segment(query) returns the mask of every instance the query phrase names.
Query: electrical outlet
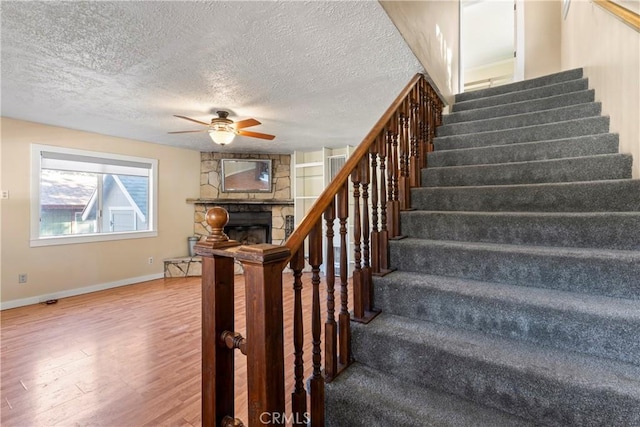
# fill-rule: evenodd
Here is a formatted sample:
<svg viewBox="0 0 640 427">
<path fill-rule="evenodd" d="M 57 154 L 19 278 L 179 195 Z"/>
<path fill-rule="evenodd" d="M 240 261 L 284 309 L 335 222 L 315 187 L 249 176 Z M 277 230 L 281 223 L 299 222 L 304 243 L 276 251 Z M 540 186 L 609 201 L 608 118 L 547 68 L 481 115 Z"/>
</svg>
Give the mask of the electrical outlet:
<svg viewBox="0 0 640 427">
<path fill-rule="evenodd" d="M 1 193 L 1 199 L 9 199 L 9 191 L 7 190 L 2 190 Z"/>
<path fill-rule="evenodd" d="M 153 264 L 154 260 L 153 257 L 149 257 L 148 260 L 148 264 Z"/>
<path fill-rule="evenodd" d="M 18 274 L 18 283 L 22 284 L 27 283 L 27 274 L 22 273 L 24 274 Z"/>
</svg>

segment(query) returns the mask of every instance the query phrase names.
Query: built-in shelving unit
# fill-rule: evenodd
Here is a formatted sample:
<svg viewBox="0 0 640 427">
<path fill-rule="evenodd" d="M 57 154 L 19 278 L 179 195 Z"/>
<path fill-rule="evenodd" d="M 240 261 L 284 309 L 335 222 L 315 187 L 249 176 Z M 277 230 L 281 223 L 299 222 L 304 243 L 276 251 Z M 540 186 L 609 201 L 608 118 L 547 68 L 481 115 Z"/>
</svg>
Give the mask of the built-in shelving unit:
<svg viewBox="0 0 640 427">
<path fill-rule="evenodd" d="M 326 148 L 309 152 L 295 152 L 292 158 L 294 189 L 293 187 L 294 201 L 295 224 L 298 225 L 327 186 L 340 168 L 353 151 L 353 147 L 348 146 L 343 148 L 332 149 Z M 338 221 L 336 220 L 334 226 L 334 248 L 339 248 L 340 237 L 338 233 Z M 349 237 L 353 231 L 350 223 L 347 239 L 348 248 L 352 248 Z M 336 275 L 339 271 L 338 259 L 336 256 Z M 324 239 L 322 244 L 326 245 Z M 350 249 L 348 253 L 353 253 Z M 325 270 L 323 265 L 322 270 Z"/>
</svg>

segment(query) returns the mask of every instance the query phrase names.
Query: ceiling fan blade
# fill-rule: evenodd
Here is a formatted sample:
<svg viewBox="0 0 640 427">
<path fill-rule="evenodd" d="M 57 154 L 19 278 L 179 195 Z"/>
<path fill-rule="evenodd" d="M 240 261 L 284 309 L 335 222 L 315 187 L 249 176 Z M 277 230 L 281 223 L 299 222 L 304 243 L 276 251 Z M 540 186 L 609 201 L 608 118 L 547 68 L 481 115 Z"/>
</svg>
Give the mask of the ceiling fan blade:
<svg viewBox="0 0 640 427">
<path fill-rule="evenodd" d="M 243 131 L 241 130 L 237 132 L 240 135 L 250 137 L 265 139 L 269 140 L 273 140 L 276 136 L 262 133 L 247 131 Z"/>
<path fill-rule="evenodd" d="M 251 119 L 247 119 L 239 121 L 238 121 L 233 124 L 234 128 L 238 130 L 241 129 L 248 127 L 259 125 L 262 123 L 252 118 Z"/>
<path fill-rule="evenodd" d="M 207 126 L 209 126 L 209 123 L 204 122 L 194 119 L 185 116 L 175 115 L 173 116 L 179 118 L 181 118 L 190 121 Z"/>
<path fill-rule="evenodd" d="M 180 131 L 176 131 L 168 132 L 169 134 L 173 134 L 190 133 L 204 132 L 208 131 L 208 129 L 204 129 L 202 130 L 198 130 Z"/>
</svg>

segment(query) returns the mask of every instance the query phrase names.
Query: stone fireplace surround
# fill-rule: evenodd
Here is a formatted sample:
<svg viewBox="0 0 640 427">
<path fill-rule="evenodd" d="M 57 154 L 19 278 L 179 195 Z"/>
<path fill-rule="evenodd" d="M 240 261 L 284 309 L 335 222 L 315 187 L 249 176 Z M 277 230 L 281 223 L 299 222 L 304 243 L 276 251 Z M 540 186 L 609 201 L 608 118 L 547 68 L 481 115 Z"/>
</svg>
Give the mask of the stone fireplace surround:
<svg viewBox="0 0 640 427">
<path fill-rule="evenodd" d="M 257 214 L 271 212 L 270 243 L 278 245 L 283 243 L 286 237 L 285 232 L 286 215 L 294 215 L 294 210 L 291 189 L 291 156 L 287 154 L 234 154 L 201 152 L 200 183 L 200 197 L 196 199 L 188 199 L 187 203 L 194 203 L 194 236 L 201 237 L 210 234 L 211 230 L 205 219 L 206 211 L 214 206 L 220 206 L 226 209 L 229 213 L 231 224 L 236 223 L 238 218 L 234 221 L 234 213 L 244 213 L 242 217 L 253 212 Z M 272 159 L 272 191 L 260 193 L 225 193 L 221 191 L 221 161 L 223 159 Z M 197 276 L 201 275 L 201 262 L 199 257 L 179 257 L 165 260 L 165 277 L 174 277 Z M 242 273 L 241 265 L 236 265 L 236 274 Z"/>
</svg>

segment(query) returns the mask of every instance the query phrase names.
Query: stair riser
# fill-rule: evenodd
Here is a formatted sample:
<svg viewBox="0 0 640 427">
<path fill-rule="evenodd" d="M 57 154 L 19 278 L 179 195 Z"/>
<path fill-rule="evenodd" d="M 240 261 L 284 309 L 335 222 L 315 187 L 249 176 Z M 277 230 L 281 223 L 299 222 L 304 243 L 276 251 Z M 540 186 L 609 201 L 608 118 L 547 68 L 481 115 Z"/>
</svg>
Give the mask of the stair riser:
<svg viewBox="0 0 640 427">
<path fill-rule="evenodd" d="M 492 407 L 548 425 L 573 425 L 578 426 L 593 425 L 622 426 L 640 424 L 640 402 L 612 391 L 603 394 L 602 390 L 570 383 L 565 383 L 533 373 L 524 366 L 518 369 L 456 354 L 417 340 L 408 340 L 401 336 L 390 337 L 385 334 L 379 335 L 372 332 L 363 333 L 366 326 L 354 325 L 352 332 L 352 347 L 354 356 L 359 362 L 380 370 L 393 373 L 400 378 L 466 398 L 474 402 Z"/>
<path fill-rule="evenodd" d="M 437 128 L 437 134 L 439 137 L 474 133 L 505 129 L 517 128 L 536 125 L 597 116 L 601 113 L 601 103 L 590 103 L 556 109 L 517 115 L 493 119 L 486 119 L 458 124 L 441 126 Z"/>
<path fill-rule="evenodd" d="M 538 78 L 502 85 L 496 87 L 461 93 L 455 95 L 455 103 L 502 94 L 535 88 L 583 78 L 583 69 L 573 69 Z"/>
<path fill-rule="evenodd" d="M 438 137 L 434 139 L 434 150 L 444 150 L 491 146 L 569 138 L 574 137 L 607 133 L 609 129 L 609 117 L 594 117 L 592 118 L 580 119 L 563 122 L 531 126 L 520 128 L 454 136 Z"/>
<path fill-rule="evenodd" d="M 479 164 L 492 164 L 543 160 L 618 153 L 618 134 L 602 134 L 568 139 L 517 144 L 462 150 L 435 151 L 428 153 L 428 167 L 434 167 L 459 166 Z"/>
<path fill-rule="evenodd" d="M 469 294 L 408 283 L 395 283 L 390 275 L 388 278 L 374 278 L 375 307 L 385 313 L 462 328 L 553 347 L 609 358 L 640 365 L 640 343 L 637 339 L 637 334 L 640 329 L 640 320 L 601 317 L 578 312 L 567 309 L 562 311 L 546 307 L 528 306 L 508 300 L 501 300 L 479 297 L 475 294 Z"/>
<path fill-rule="evenodd" d="M 401 213 L 401 224 L 402 234 L 421 239 L 463 241 L 542 246 L 596 248 L 626 250 L 640 250 L 640 213 L 612 213 L 600 214 L 539 216 L 532 214 L 490 214 L 440 213 L 416 211 L 409 211 Z"/>
<path fill-rule="evenodd" d="M 509 163 L 497 165 L 487 165 L 422 169 L 422 184 L 428 187 L 500 185 L 529 184 L 539 183 L 568 182 L 625 179 L 632 179 L 632 159 L 630 155 L 617 154 L 609 155 L 523 163 Z"/>
<path fill-rule="evenodd" d="M 544 184 L 525 186 L 500 186 L 440 188 L 416 188 L 411 191 L 412 207 L 416 209 L 440 211 L 533 212 L 640 212 L 640 181 L 608 181 L 596 183 Z"/>
<path fill-rule="evenodd" d="M 457 103 L 452 106 L 452 112 L 468 111 L 469 110 L 482 108 L 543 98 L 574 92 L 588 90 L 588 83 L 587 79 L 581 79 L 520 91 L 489 97 Z"/>
<path fill-rule="evenodd" d="M 444 125 L 451 125 L 457 123 L 487 119 L 526 113 L 564 107 L 584 103 L 593 102 L 595 98 L 595 90 L 586 90 L 527 101 L 520 102 L 504 105 L 500 105 L 479 109 L 470 110 L 447 114 L 442 117 Z"/>
<path fill-rule="evenodd" d="M 441 245 L 435 245 L 412 239 L 390 242 L 390 260 L 391 266 L 401 271 L 408 271 L 523 286 L 543 288 L 632 299 L 640 299 L 640 257 L 617 259 L 613 257 L 596 256 L 584 257 L 579 254 L 575 255 L 512 251 L 512 248 L 496 248 L 492 249 Z"/>
</svg>

